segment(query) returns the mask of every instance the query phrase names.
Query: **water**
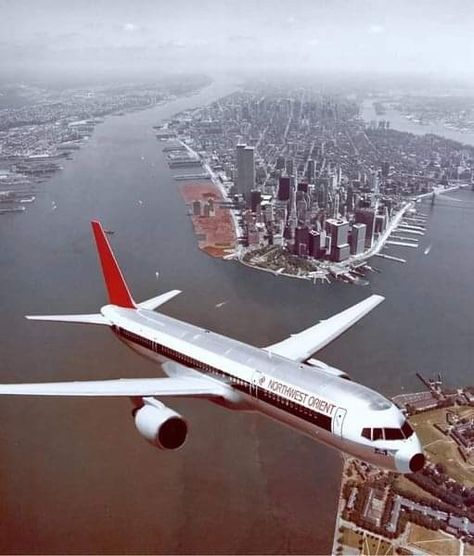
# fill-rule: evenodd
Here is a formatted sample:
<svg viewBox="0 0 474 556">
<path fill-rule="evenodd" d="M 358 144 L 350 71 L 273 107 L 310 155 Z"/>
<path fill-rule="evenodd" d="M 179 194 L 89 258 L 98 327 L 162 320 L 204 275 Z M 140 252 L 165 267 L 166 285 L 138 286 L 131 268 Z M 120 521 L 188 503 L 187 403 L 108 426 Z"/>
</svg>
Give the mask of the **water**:
<svg viewBox="0 0 474 556">
<path fill-rule="evenodd" d="M 468 145 L 474 146 L 474 132 L 462 132 L 455 129 L 448 128 L 438 123 L 433 123 L 422 125 L 407 119 L 401 112 L 391 108 L 387 108 L 385 114 L 381 115 L 377 115 L 374 108 L 372 100 L 367 100 L 362 103 L 361 112 L 361 116 L 368 122 L 372 121 L 387 120 L 390 122 L 390 127 L 400 131 L 412 133 L 416 135 L 433 134 L 439 135 Z"/>
<path fill-rule="evenodd" d="M 26 214 L 0 217 L 1 381 L 74 380 L 157 375 L 157 367 L 128 350 L 101 327 L 27 322 L 23 314 L 94 312 L 106 301 L 88 221 L 99 217 L 106 228 L 116 230 L 111 240 L 137 301 L 177 287 L 184 292 L 163 309 L 168 314 L 257 345 L 271 344 L 374 293 L 386 295 L 387 301 L 318 356 L 350 373 L 354 378 L 389 395 L 419 387 L 413 373 L 442 371 L 451 385 L 469 382 L 471 375 L 473 319 L 471 285 L 474 264 L 469 254 L 473 242 L 471 192 L 459 193 L 462 203 L 443 201 L 430 212 L 429 231 L 418 250 L 392 249 L 409 260 L 406 265 L 373 259 L 383 273 L 370 275 L 370 285 L 364 288 L 341 284 L 317 285 L 253 270 L 237 263 L 213 259 L 199 251 L 186 210 L 151 127 L 178 110 L 211 100 L 232 89 L 226 84 L 148 111 L 110 118 L 97 127 L 89 143 L 44 188 Z M 188 442 L 179 452 L 165 453 L 148 446 L 134 429 L 128 400 L 4 398 L 0 401 L 0 551 L 18 553 L 276 553 L 330 552 L 341 464 L 339 454 L 257 415 L 234 413 L 200 400 L 170 400 L 170 405 L 188 418 L 191 428 Z M 423 249 L 432 243 L 430 254 L 423 256 Z"/>
</svg>

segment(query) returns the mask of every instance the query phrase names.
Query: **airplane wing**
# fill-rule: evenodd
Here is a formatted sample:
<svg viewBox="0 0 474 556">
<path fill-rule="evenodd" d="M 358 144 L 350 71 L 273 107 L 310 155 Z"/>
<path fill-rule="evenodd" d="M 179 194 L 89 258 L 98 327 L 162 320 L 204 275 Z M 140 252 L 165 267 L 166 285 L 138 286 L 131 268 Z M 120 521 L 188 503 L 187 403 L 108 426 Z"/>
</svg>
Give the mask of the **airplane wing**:
<svg viewBox="0 0 474 556">
<path fill-rule="evenodd" d="M 228 387 L 214 380 L 203 377 L 173 377 L 169 378 L 133 379 L 124 379 L 89 381 L 39 383 L 11 384 L 0 384 L 0 395 L 66 396 L 84 396 L 101 397 L 116 396 L 139 397 L 149 396 L 198 397 L 224 397 L 228 392 Z"/>
<path fill-rule="evenodd" d="M 283 356 L 292 360 L 301 362 L 306 360 L 339 336 L 352 326 L 384 300 L 384 297 L 377 295 L 372 296 L 332 317 L 317 324 L 278 343 L 272 345 L 265 348 L 269 352 Z"/>
</svg>

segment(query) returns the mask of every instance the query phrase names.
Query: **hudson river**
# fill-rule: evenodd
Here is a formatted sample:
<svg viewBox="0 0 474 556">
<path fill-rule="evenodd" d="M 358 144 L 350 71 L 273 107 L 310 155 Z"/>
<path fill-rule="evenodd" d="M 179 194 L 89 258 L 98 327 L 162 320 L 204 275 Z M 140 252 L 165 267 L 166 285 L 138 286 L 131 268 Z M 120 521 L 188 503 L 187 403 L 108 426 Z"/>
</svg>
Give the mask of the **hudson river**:
<svg viewBox="0 0 474 556">
<path fill-rule="evenodd" d="M 200 251 L 179 192 L 151 126 L 181 109 L 209 101 L 231 91 L 231 87 L 213 86 L 200 93 L 147 111 L 109 118 L 97 127 L 91 139 L 51 181 L 42 185 L 36 201 L 24 214 L 0 216 L 1 381 L 42 381 L 156 376 L 158 368 L 127 349 L 102 327 L 26 322 L 24 314 L 94 312 L 107 301 L 88 222 L 96 217 L 116 233 L 110 238 L 137 301 L 177 287 L 184 292 L 163 309 L 168 314 L 257 345 L 265 346 L 339 311 L 375 292 L 386 296 L 386 301 L 354 328 L 317 356 L 347 371 L 353 378 L 388 395 L 419 388 L 415 371 L 431 375 L 440 371 L 451 386 L 472 382 L 474 316 L 472 288 L 474 261 L 472 254 L 474 193 L 456 193 L 463 202 L 439 201 L 439 206 L 422 208 L 429 215 L 428 232 L 417 251 L 394 247 L 391 252 L 407 258 L 407 265 L 375 259 L 371 263 L 383 271 L 369 275 L 370 286 L 358 287 L 337 283 L 315 286 L 305 281 L 278 277 L 231 262 L 213 259 Z M 169 400 L 169 404 L 190 420 L 189 440 L 179 452 L 162 452 L 149 446 L 135 431 L 127 399 L 0 399 L 0 552 L 5 553 L 325 553 L 331 548 L 341 460 L 335 452 L 258 415 L 231 412 L 203 401 Z"/>
</svg>

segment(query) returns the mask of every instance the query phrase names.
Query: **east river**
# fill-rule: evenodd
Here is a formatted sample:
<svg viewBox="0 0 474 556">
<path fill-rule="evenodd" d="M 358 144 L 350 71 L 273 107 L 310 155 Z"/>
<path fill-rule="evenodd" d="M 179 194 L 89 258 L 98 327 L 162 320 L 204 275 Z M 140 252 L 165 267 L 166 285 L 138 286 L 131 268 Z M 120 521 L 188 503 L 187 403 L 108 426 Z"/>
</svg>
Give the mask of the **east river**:
<svg viewBox="0 0 474 556">
<path fill-rule="evenodd" d="M 163 308 L 166 313 L 256 345 L 269 345 L 376 292 L 387 300 L 360 323 L 317 356 L 347 371 L 353 378 L 388 395 L 420 388 L 415 371 L 431 376 L 440 371 L 451 387 L 472 382 L 474 317 L 473 298 L 474 259 L 472 255 L 474 194 L 469 191 L 455 194 L 463 201 L 444 201 L 421 208 L 429 216 L 428 231 L 417 251 L 394 247 L 390 252 L 407 258 L 406 265 L 374 258 L 372 264 L 382 272 L 370 274 L 367 288 L 337 283 L 322 285 L 272 275 L 232 262 L 213 259 L 199 250 L 187 212 L 151 127 L 181 109 L 206 103 L 232 90 L 230 86 L 213 85 L 200 93 L 145 111 L 107 119 L 61 172 L 42 186 L 36 200 L 24 214 L 0 216 L 1 381 L 43 381 L 155 376 L 158 368 L 128 350 L 102 327 L 27 322 L 24 314 L 95 312 L 106 300 L 90 229 L 90 219 L 98 218 L 116 233 L 110 238 L 137 301 L 177 287 L 184 292 Z M 0 399 L 0 552 L 10 553 L 325 553 L 331 549 L 341 462 L 339 454 L 258 415 L 232 412 L 199 400 L 169 400 L 190 422 L 189 440 L 179 452 L 163 452 L 152 448 L 135 432 L 128 399 Z"/>
</svg>

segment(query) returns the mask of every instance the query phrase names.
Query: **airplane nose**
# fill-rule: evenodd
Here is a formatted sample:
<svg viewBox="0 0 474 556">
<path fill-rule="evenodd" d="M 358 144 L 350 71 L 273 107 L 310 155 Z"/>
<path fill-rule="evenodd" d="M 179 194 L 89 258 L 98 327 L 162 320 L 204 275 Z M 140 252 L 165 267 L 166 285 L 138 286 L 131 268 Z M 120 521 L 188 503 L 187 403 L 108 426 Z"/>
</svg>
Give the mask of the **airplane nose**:
<svg viewBox="0 0 474 556">
<path fill-rule="evenodd" d="M 425 457 L 422 453 L 418 453 L 411 457 L 411 458 L 409 462 L 409 466 L 410 470 L 414 473 L 420 470 L 424 467 L 425 461 Z"/>
<path fill-rule="evenodd" d="M 414 433 L 411 438 L 395 453 L 395 466 L 399 473 L 414 473 L 421 470 L 424 467 L 425 459 L 420 442 L 417 436 Z"/>
</svg>

